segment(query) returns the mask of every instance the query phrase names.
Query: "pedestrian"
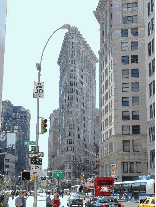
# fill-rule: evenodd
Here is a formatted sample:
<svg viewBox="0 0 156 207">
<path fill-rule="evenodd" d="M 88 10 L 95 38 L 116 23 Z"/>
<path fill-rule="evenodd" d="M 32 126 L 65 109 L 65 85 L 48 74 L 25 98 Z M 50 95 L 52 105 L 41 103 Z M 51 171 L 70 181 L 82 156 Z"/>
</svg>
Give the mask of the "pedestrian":
<svg viewBox="0 0 156 207">
<path fill-rule="evenodd" d="M 54 199 L 52 201 L 54 205 L 54 206 L 59 207 L 61 204 L 59 197 L 59 194 L 57 193 L 55 194 L 54 195 Z"/>
<path fill-rule="evenodd" d="M 26 193 L 25 189 L 22 193 L 22 203 L 23 203 L 22 207 L 26 207 L 26 200 L 24 196 L 26 196 Z"/>
<path fill-rule="evenodd" d="M 23 203 L 22 202 L 22 190 L 21 192 L 20 190 L 19 195 L 15 200 L 15 206 L 18 207 L 22 207 Z"/>
<path fill-rule="evenodd" d="M 52 206 L 51 197 L 50 199 L 51 193 L 49 190 L 48 195 L 46 199 L 46 207 L 51 207 Z"/>
</svg>

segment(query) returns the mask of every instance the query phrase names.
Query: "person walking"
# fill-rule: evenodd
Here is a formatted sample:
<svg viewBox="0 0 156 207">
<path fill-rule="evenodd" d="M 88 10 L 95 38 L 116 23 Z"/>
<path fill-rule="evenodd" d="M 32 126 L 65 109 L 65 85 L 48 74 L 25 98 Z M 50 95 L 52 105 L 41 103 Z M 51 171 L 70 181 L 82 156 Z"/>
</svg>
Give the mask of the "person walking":
<svg viewBox="0 0 156 207">
<path fill-rule="evenodd" d="M 52 192 L 48 192 L 48 195 L 46 199 L 46 207 L 51 207 L 52 206 L 51 197 L 50 199 L 51 193 Z"/>
<path fill-rule="evenodd" d="M 54 199 L 52 201 L 54 205 L 52 206 L 59 207 L 61 204 L 59 197 L 59 194 L 57 193 L 55 194 L 54 195 Z"/>
<path fill-rule="evenodd" d="M 26 196 L 26 192 L 25 189 L 22 193 L 22 197 L 21 195 L 22 199 L 22 203 L 23 203 L 22 207 L 26 207 L 26 198 L 23 196 Z"/>
<path fill-rule="evenodd" d="M 22 190 L 21 192 L 20 190 L 19 195 L 15 200 L 15 206 L 18 207 L 22 207 L 23 203 L 22 202 Z"/>
</svg>

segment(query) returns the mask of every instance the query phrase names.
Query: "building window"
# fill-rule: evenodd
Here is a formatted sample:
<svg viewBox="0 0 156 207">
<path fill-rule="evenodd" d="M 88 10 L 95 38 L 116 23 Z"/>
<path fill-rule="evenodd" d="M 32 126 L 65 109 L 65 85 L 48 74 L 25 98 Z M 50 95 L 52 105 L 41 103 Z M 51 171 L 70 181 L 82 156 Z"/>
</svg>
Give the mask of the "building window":
<svg viewBox="0 0 156 207">
<path fill-rule="evenodd" d="M 137 172 L 137 173 L 141 173 L 141 162 L 136 162 Z"/>
<path fill-rule="evenodd" d="M 129 90 L 129 83 L 122 83 L 122 92 L 128 92 Z"/>
<path fill-rule="evenodd" d="M 122 106 L 129 106 L 129 97 L 122 97 Z"/>
<path fill-rule="evenodd" d="M 153 104 L 153 118 L 155 118 L 155 101 Z"/>
<path fill-rule="evenodd" d="M 140 134 L 140 125 L 132 125 L 132 134 Z"/>
<path fill-rule="evenodd" d="M 129 64 L 129 56 L 122 56 L 122 64 Z"/>
<path fill-rule="evenodd" d="M 139 97 L 132 97 L 132 106 L 140 105 L 139 104 Z"/>
<path fill-rule="evenodd" d="M 139 75 L 139 70 L 137 69 L 131 69 L 131 77 L 137 77 L 138 79 Z"/>
<path fill-rule="evenodd" d="M 154 10 L 154 0 L 151 0 L 151 12 L 155 11 Z"/>
<path fill-rule="evenodd" d="M 150 106 L 150 119 L 154 117 L 153 116 L 152 104 Z"/>
<path fill-rule="evenodd" d="M 123 173 L 128 173 L 128 162 L 123 162 Z"/>
<path fill-rule="evenodd" d="M 149 95 L 151 98 L 152 94 L 152 83 L 150 83 L 149 86 Z"/>
<path fill-rule="evenodd" d="M 149 78 L 152 74 L 151 62 L 149 64 Z"/>
<path fill-rule="evenodd" d="M 139 145 L 140 141 L 141 140 L 132 140 L 133 153 L 134 152 L 140 152 L 140 146 L 139 148 L 140 143 Z"/>
<path fill-rule="evenodd" d="M 122 111 L 122 120 L 130 120 L 130 112 L 128 111 Z"/>
<path fill-rule="evenodd" d="M 124 126 L 122 126 L 122 134 L 125 135 L 130 135 L 130 126 L 126 125 Z"/>
<path fill-rule="evenodd" d="M 152 72 L 155 73 L 155 57 L 152 61 Z"/>
<path fill-rule="evenodd" d="M 148 37 L 151 33 L 151 22 L 149 22 L 148 25 Z"/>
<path fill-rule="evenodd" d="M 131 55 L 131 63 L 138 63 L 138 55 Z"/>
<path fill-rule="evenodd" d="M 135 42 L 131 42 L 131 49 L 132 51 L 137 50 L 138 50 L 138 42 L 136 40 Z"/>
<path fill-rule="evenodd" d="M 132 81 L 131 86 L 133 92 L 138 92 L 139 90 L 139 82 L 133 82 Z"/>
<path fill-rule="evenodd" d="M 70 93 L 73 93 L 73 88 L 70 88 Z"/>
<path fill-rule="evenodd" d="M 148 55 L 151 56 L 151 40 L 148 44 Z"/>
<path fill-rule="evenodd" d="M 73 86 L 73 81 L 70 81 L 70 86 Z"/>
<path fill-rule="evenodd" d="M 134 36 L 138 36 L 138 28 L 131 28 L 131 35 Z"/>
<path fill-rule="evenodd" d="M 151 150 L 150 153 L 150 168 L 154 169 L 155 167 L 155 150 Z"/>
<path fill-rule="evenodd" d="M 73 95 L 70 95 L 70 100 L 73 100 Z"/>
<path fill-rule="evenodd" d="M 153 95 L 155 95 L 155 79 L 153 82 Z"/>
<path fill-rule="evenodd" d="M 129 24 L 134 23 L 138 23 L 138 16 L 136 15 L 132 16 L 124 16 L 123 19 L 123 24 Z"/>
<path fill-rule="evenodd" d="M 134 162 L 130 162 L 130 173 L 134 173 Z"/>
<path fill-rule="evenodd" d="M 122 29 L 121 32 L 121 37 L 128 37 L 128 29 Z"/>
<path fill-rule="evenodd" d="M 137 11 L 138 5 L 138 3 L 136 2 L 132 2 L 134 3 L 124 3 L 123 6 L 123 12 L 132 11 Z"/>
<path fill-rule="evenodd" d="M 152 54 L 155 50 L 155 42 L 153 37 L 152 42 Z"/>
<path fill-rule="evenodd" d="M 132 111 L 132 120 L 139 120 L 139 111 Z"/>
<path fill-rule="evenodd" d="M 129 78 L 129 69 L 123 69 L 122 72 L 122 78 Z"/>
<path fill-rule="evenodd" d="M 122 43 L 121 44 L 121 50 L 124 51 L 128 51 L 129 50 L 128 46 L 129 48 L 128 42 L 124 42 Z"/>
<path fill-rule="evenodd" d="M 130 152 L 130 140 L 123 140 L 123 152 Z"/>
<path fill-rule="evenodd" d="M 151 19 L 152 31 L 154 31 L 155 27 L 154 18 Z"/>
<path fill-rule="evenodd" d="M 148 17 L 150 14 L 150 1 L 148 4 Z"/>
</svg>

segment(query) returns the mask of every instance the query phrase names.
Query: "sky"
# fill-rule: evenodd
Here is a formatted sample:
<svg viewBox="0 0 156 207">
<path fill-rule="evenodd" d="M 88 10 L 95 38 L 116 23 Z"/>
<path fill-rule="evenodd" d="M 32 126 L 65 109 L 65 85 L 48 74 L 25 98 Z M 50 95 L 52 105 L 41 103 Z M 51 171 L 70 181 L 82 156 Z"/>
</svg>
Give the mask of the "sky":
<svg viewBox="0 0 156 207">
<path fill-rule="evenodd" d="M 52 0 L 13 0 L 7 0 L 6 34 L 5 39 L 4 71 L 3 84 L 2 101 L 9 100 L 15 106 L 22 106 L 26 109 L 29 109 L 31 114 L 30 127 L 30 140 L 35 142 L 36 138 L 37 108 L 37 99 L 33 97 L 34 81 L 38 82 L 38 72 L 35 64 L 40 62 L 43 49 L 47 41 L 53 32 L 65 24 L 69 24 L 78 28 L 78 29 L 89 45 L 98 59 L 99 59 L 98 52 L 100 48 L 100 27 L 93 13 L 96 10 L 99 0 L 58 0 L 60 1 Z M 39 116 L 48 120 L 47 133 L 39 135 L 39 151 L 44 153 L 44 157 L 42 161 L 42 168 L 45 169 L 48 167 L 48 144 L 49 128 L 50 124 L 49 119 L 50 115 L 55 109 L 59 108 L 59 68 L 57 62 L 65 34 L 68 30 L 66 29 L 60 29 L 51 38 L 44 52 L 41 65 L 41 74 L 40 81 L 44 83 L 44 99 L 40 98 L 39 103 Z M 97 62 L 96 67 L 96 107 L 99 108 L 99 66 Z M 41 131 L 41 124 L 39 124 L 39 125 Z"/>
</svg>

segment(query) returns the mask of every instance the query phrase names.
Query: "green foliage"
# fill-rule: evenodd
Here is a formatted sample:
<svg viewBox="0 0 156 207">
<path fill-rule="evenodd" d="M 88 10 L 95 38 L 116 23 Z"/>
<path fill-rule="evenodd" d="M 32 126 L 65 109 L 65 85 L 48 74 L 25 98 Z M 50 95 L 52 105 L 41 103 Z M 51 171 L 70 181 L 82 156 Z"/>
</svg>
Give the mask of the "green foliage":
<svg viewBox="0 0 156 207">
<path fill-rule="evenodd" d="M 2 203 L 0 203 L 0 207 L 4 206 L 4 204 Z"/>
</svg>

